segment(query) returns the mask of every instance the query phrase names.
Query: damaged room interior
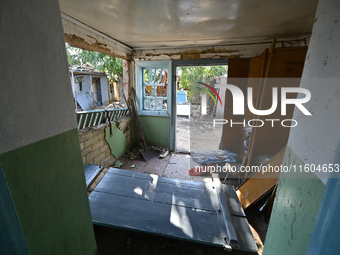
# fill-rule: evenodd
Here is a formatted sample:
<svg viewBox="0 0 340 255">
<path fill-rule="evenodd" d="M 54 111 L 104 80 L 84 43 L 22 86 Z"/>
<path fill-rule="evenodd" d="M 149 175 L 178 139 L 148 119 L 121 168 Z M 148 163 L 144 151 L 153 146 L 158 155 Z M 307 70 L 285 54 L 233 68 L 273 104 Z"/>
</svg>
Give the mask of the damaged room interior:
<svg viewBox="0 0 340 255">
<path fill-rule="evenodd" d="M 340 156 L 340 73 L 340 2 L 336 0 L 263 0 L 135 1 L 107 0 L 91 1 L 67 0 L 1 1 L 0 6 L 0 68 L 2 76 L 0 99 L 0 140 L 0 254 L 143 254 L 175 254 L 209 255 L 213 254 L 264 255 L 338 254 L 340 190 L 339 172 Z"/>
</svg>

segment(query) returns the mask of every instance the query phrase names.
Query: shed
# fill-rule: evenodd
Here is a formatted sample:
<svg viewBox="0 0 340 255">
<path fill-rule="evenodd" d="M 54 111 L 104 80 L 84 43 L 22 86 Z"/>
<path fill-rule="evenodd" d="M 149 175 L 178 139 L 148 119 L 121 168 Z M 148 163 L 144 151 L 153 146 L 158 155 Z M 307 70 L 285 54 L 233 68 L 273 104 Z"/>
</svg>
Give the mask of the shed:
<svg viewBox="0 0 340 255">
<path fill-rule="evenodd" d="M 102 72 L 98 72 L 94 70 L 88 66 L 82 67 L 77 66 L 70 68 L 70 75 L 72 87 L 73 94 L 75 101 L 76 100 L 83 110 L 88 110 L 96 106 L 105 105 L 109 105 L 109 90 L 108 79 L 106 74 Z"/>
</svg>

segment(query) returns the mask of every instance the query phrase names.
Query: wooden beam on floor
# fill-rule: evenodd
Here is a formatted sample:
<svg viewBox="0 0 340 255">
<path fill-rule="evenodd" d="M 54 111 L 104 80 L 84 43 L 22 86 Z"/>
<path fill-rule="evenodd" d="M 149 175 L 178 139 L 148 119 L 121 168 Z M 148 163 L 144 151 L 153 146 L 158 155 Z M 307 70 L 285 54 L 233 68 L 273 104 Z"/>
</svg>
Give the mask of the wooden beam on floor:
<svg viewBox="0 0 340 255">
<path fill-rule="evenodd" d="M 88 187 L 88 196 L 90 195 L 92 191 L 93 191 L 104 176 L 108 170 L 110 168 L 103 168 L 101 171 Z"/>
</svg>

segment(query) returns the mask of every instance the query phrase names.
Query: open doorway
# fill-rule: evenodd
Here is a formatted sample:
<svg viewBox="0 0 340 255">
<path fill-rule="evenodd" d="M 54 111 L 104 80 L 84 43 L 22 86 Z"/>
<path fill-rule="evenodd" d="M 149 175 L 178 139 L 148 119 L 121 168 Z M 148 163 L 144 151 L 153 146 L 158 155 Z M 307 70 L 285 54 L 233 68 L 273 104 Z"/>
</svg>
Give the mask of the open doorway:
<svg viewBox="0 0 340 255">
<path fill-rule="evenodd" d="M 101 84 L 100 77 L 93 77 L 92 80 L 91 86 L 91 90 L 92 96 L 94 100 L 99 106 L 102 105 L 102 97 Z"/>
<path fill-rule="evenodd" d="M 228 66 L 226 65 L 186 66 L 178 66 L 175 71 L 176 73 L 176 114 L 175 151 L 185 153 L 189 153 L 195 150 L 204 151 L 208 152 L 220 149 L 220 144 L 222 132 L 222 126 L 218 126 L 214 127 L 213 123 L 214 119 L 223 119 L 224 108 L 223 108 L 225 88 L 219 88 L 218 84 L 220 84 L 222 80 L 227 79 Z"/>
</svg>

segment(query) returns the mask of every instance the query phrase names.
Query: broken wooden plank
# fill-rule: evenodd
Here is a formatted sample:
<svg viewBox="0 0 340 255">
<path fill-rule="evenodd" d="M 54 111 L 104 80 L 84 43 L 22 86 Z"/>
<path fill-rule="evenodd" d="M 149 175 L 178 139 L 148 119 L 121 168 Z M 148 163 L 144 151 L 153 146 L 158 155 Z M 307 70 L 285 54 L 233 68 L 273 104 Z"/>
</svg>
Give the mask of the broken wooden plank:
<svg viewBox="0 0 340 255">
<path fill-rule="evenodd" d="M 261 173 L 263 172 L 258 172 L 249 179 L 239 187 L 236 193 L 241 203 L 243 209 L 245 209 L 258 201 L 272 190 L 276 184 L 280 176 L 280 172 L 269 172 Z M 274 167 L 277 166 L 281 166 L 285 152 L 285 146 L 280 151 L 271 158 L 271 159 L 264 165 L 268 167 L 269 165 Z"/>
<path fill-rule="evenodd" d="M 96 177 L 88 188 L 88 194 L 89 196 L 94 189 L 95 189 L 98 184 L 102 179 L 108 170 L 108 168 L 103 168 L 100 172 Z"/>
<path fill-rule="evenodd" d="M 126 131 L 130 124 L 131 120 L 131 116 L 129 115 L 126 115 L 122 116 L 114 120 L 114 121 L 116 124 L 118 129 L 122 131 L 123 131 L 123 133 Z"/>
</svg>

